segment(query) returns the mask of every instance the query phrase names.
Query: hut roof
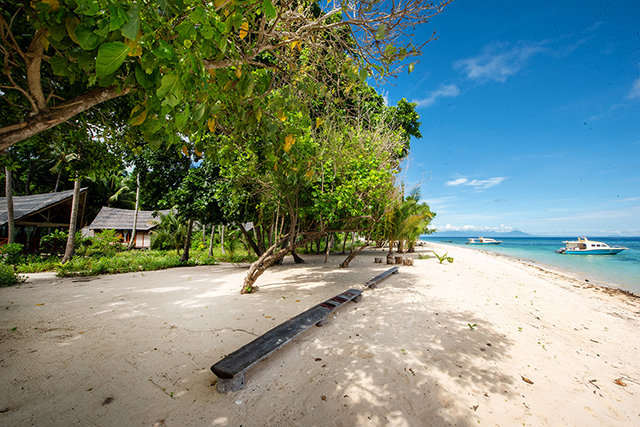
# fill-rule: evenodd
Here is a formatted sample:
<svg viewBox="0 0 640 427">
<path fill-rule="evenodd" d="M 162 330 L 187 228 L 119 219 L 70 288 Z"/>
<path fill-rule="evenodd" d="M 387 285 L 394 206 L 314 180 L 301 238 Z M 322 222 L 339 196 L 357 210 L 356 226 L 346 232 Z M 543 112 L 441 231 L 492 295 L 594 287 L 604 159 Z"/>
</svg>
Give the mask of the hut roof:
<svg viewBox="0 0 640 427">
<path fill-rule="evenodd" d="M 88 228 L 91 229 L 103 229 L 132 230 L 133 228 L 134 216 L 135 210 L 120 209 L 107 207 L 103 207 Z M 138 219 L 136 227 L 139 231 L 149 230 L 155 227 L 160 220 L 160 215 L 153 216 L 154 213 L 168 214 L 171 210 L 164 210 L 162 211 L 138 211 Z"/>
<path fill-rule="evenodd" d="M 73 190 L 58 192 L 24 196 L 13 196 L 14 214 L 14 220 L 16 221 L 37 213 L 41 212 L 68 201 L 73 198 Z M 6 197 L 0 197 L 0 226 L 5 225 L 8 221 L 8 214 L 7 201 Z M 86 192 L 87 188 L 82 188 L 80 191 L 81 195 Z"/>
</svg>

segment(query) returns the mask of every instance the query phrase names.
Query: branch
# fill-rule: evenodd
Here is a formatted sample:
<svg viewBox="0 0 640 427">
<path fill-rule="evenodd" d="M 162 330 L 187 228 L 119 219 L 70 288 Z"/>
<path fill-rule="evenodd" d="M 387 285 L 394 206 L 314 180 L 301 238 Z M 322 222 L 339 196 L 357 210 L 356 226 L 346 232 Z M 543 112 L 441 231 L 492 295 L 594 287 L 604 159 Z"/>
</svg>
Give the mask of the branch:
<svg viewBox="0 0 640 427">
<path fill-rule="evenodd" d="M 115 86 L 97 89 L 63 103 L 55 108 L 46 108 L 33 115 L 20 124 L 13 125 L 0 128 L 0 150 L 8 148 L 20 141 L 35 135 L 41 132 L 49 129 L 69 119 L 77 114 L 108 100 L 116 98 L 130 93 L 135 88 L 130 86 L 122 88 Z"/>
</svg>

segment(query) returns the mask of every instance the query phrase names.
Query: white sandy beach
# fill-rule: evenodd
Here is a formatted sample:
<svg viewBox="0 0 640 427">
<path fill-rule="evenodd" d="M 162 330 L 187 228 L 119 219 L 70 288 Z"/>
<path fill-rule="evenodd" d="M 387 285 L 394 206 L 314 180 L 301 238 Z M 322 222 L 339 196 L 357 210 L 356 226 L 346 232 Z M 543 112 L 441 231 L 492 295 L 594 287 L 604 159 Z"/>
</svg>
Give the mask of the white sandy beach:
<svg viewBox="0 0 640 427">
<path fill-rule="evenodd" d="M 247 267 L 224 265 L 84 278 L 56 278 L 47 273 L 35 274 L 19 287 L 0 289 L 0 426 L 356 426 L 640 426 L 640 298 L 611 292 L 545 269 L 464 248 L 452 248 L 430 243 L 418 253 L 449 252 L 455 263 L 439 264 L 437 258 L 415 259 L 415 266 L 403 266 L 374 290 L 365 290 L 363 283 L 389 267 L 372 262 L 381 251 L 363 252 L 346 271 L 337 267 L 345 256 L 332 255 L 324 265 L 324 256 L 304 256 L 308 263 L 296 266 L 289 256 L 283 265 L 270 269 L 257 281 L 261 291 L 248 295 L 238 294 Z M 247 372 L 245 389 L 224 395 L 217 393 L 210 365 L 283 321 L 351 287 L 364 290 L 361 303 L 349 303 L 336 311 L 325 327 L 311 329 Z"/>
</svg>

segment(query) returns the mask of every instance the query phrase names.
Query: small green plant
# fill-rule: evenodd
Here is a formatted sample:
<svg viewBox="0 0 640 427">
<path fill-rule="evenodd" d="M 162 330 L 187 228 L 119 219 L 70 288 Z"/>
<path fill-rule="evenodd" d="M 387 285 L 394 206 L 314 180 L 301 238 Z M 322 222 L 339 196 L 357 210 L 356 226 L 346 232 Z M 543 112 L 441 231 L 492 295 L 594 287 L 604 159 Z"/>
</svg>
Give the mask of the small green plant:
<svg viewBox="0 0 640 427">
<path fill-rule="evenodd" d="M 448 256 L 448 252 L 443 255 L 438 255 L 438 254 L 434 252 L 434 254 L 438 259 L 440 264 L 444 264 L 443 263 L 445 260 L 449 262 L 449 263 L 453 263 L 455 258 Z"/>
<path fill-rule="evenodd" d="M 7 245 L 0 246 L 0 254 L 4 263 L 13 266 L 24 263 L 24 258 L 22 254 L 23 249 L 23 245 L 18 243 L 5 244 Z"/>
<path fill-rule="evenodd" d="M 427 255 L 419 254 L 418 257 L 418 259 L 428 259 L 431 258 Z"/>
<path fill-rule="evenodd" d="M 470 329 L 470 330 L 474 331 L 477 326 L 477 324 L 473 323 L 475 324 L 472 324 L 468 323 L 468 325 Z"/>
<path fill-rule="evenodd" d="M 0 264 L 0 287 L 4 287 L 11 286 L 24 282 L 26 278 L 18 275 L 15 271 L 14 266 L 5 264 Z"/>
</svg>

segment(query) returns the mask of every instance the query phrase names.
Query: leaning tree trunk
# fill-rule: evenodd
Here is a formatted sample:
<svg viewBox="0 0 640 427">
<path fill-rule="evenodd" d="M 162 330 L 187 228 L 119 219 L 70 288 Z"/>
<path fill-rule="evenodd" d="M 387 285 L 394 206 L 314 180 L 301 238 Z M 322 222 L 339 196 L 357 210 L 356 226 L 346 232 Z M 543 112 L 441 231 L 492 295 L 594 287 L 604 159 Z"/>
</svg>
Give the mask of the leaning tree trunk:
<svg viewBox="0 0 640 427">
<path fill-rule="evenodd" d="M 360 247 L 356 250 L 351 250 L 348 256 L 347 257 L 340 265 L 341 268 L 348 268 L 351 261 L 360 253 L 366 248 L 369 246 L 369 242 L 367 240 L 364 245 Z"/>
<path fill-rule="evenodd" d="M 138 212 L 139 208 L 140 190 L 140 172 L 137 175 L 137 182 L 136 199 L 134 217 L 132 233 L 130 241 L 127 249 L 131 249 L 135 246 L 135 242 L 137 230 Z"/>
<path fill-rule="evenodd" d="M 74 253 L 75 241 L 75 237 L 77 226 L 77 220 L 79 203 L 80 181 L 80 177 L 77 171 L 76 173 L 76 178 L 74 184 L 74 190 L 72 202 L 71 218 L 70 221 L 69 232 L 66 246 L 65 253 L 61 262 L 64 264 L 72 259 Z"/>
<path fill-rule="evenodd" d="M 10 169 L 5 166 L 6 182 L 6 193 L 8 216 L 8 239 L 7 244 L 15 243 L 15 226 L 13 197 L 12 182 L 12 173 Z"/>
<path fill-rule="evenodd" d="M 255 241 L 252 237 L 246 230 L 243 224 L 239 223 L 236 223 L 236 225 L 241 232 L 242 235 L 244 236 L 248 243 L 256 254 L 259 258 L 262 254 L 258 246 Z"/>
<path fill-rule="evenodd" d="M 255 292 L 259 289 L 254 284 L 261 274 L 278 261 L 282 259 L 286 255 L 297 247 L 304 245 L 308 242 L 327 234 L 324 232 L 317 232 L 308 236 L 304 239 L 294 244 L 294 246 L 288 245 L 274 253 L 275 249 L 290 238 L 289 234 L 282 237 L 281 240 L 275 243 L 269 248 L 264 253 L 258 260 L 251 264 L 249 271 L 244 281 L 241 291 L 242 294 Z"/>
<path fill-rule="evenodd" d="M 209 248 L 208 255 L 209 257 L 213 257 L 213 246 L 215 234 L 215 225 L 212 225 L 209 243 Z"/>
<path fill-rule="evenodd" d="M 186 236 L 184 244 L 183 253 L 180 259 L 180 262 L 187 262 L 189 258 L 189 252 L 191 244 L 191 240 L 194 220 L 191 217 L 188 222 L 188 224 Z"/>
</svg>

